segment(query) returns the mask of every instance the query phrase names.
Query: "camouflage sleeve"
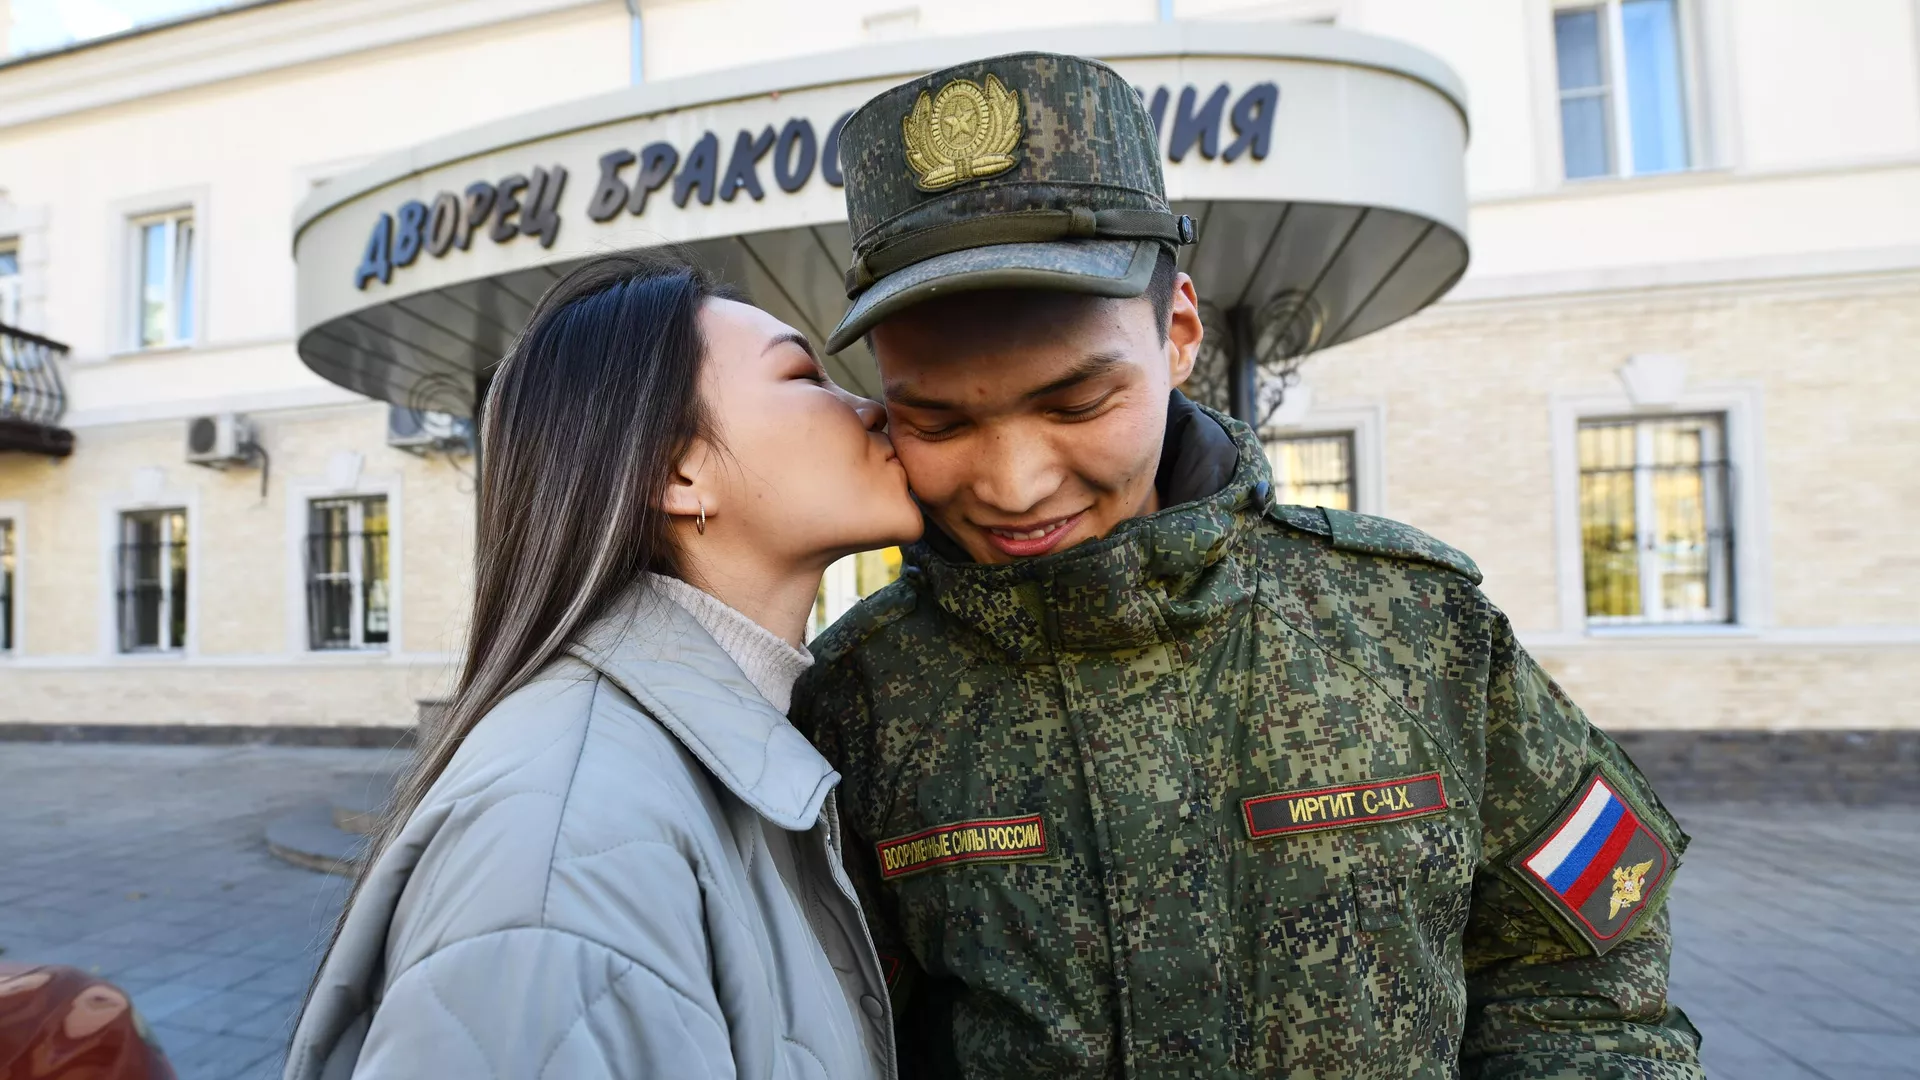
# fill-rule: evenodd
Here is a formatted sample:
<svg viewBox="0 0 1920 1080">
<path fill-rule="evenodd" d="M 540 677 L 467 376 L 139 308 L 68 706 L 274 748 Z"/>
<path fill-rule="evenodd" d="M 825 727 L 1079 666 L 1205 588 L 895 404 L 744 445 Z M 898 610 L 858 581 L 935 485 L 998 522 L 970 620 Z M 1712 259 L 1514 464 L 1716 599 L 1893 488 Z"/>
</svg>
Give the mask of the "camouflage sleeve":
<svg viewBox="0 0 1920 1080">
<path fill-rule="evenodd" d="M 1496 615 L 1488 700 L 1482 818 L 1485 840 L 1463 943 L 1469 1005 L 1460 1058 L 1463 1076 L 1484 1080 L 1705 1080 L 1698 1060 L 1699 1034 L 1666 996 L 1672 938 L 1664 900 L 1686 837 L 1627 756 L 1586 718 L 1518 644 L 1505 617 Z"/>
</svg>

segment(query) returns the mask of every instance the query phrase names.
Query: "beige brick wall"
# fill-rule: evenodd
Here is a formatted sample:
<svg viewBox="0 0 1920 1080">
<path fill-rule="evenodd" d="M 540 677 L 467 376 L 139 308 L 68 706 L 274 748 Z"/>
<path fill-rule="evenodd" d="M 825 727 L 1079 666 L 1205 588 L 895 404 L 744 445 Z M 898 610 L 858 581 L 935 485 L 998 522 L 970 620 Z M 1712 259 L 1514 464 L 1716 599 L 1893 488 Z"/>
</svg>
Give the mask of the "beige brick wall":
<svg viewBox="0 0 1920 1080">
<path fill-rule="evenodd" d="M 365 404 L 258 413 L 250 417 L 272 463 L 264 498 L 259 469 L 210 470 L 184 463 L 184 420 L 83 428 L 72 457 L 57 463 L 15 454 L 0 460 L 0 502 L 24 507 L 19 649 L 0 663 L 0 720 L 76 723 L 403 723 L 414 715 L 414 699 L 443 692 L 450 655 L 459 649 L 473 540 L 472 458 L 418 457 L 385 445 L 386 405 Z M 305 639 L 298 571 L 305 513 L 292 526 L 288 506 L 296 486 L 325 485 L 331 460 L 343 452 L 361 454 L 360 481 L 390 484 L 399 554 L 400 637 L 387 650 L 351 655 L 311 653 Z M 190 506 L 192 622 L 183 656 L 117 656 L 113 639 L 111 529 L 117 507 L 135 497 L 137 471 L 163 469 L 161 504 Z"/>
<path fill-rule="evenodd" d="M 1465 549 L 1487 570 L 1487 588 L 1546 666 L 1603 727 L 1867 728 L 1920 726 L 1912 701 L 1920 698 L 1920 455 L 1920 369 L 1909 361 L 1920 336 L 1920 278 L 1914 276 L 1667 291 L 1658 294 L 1448 305 L 1310 362 L 1306 377 L 1320 401 L 1383 404 L 1387 512 Z M 274 468 L 264 502 L 256 470 L 217 473 L 183 464 L 181 421 L 82 429 L 77 454 L 58 464 L 15 454 L 0 460 L 0 501 L 26 505 L 23 649 L 0 665 L 0 721 L 204 723 L 398 723 L 412 717 L 414 698 L 442 692 L 460 637 L 473 530 L 472 460 L 422 459 L 384 446 L 384 406 L 364 405 L 255 415 Z M 1691 386 L 1741 384 L 1761 387 L 1768 558 L 1762 570 L 1773 618 L 1735 638 L 1598 640 L 1560 622 L 1549 410 L 1555 395 L 1619 392 L 1617 369 L 1634 353 L 1672 353 L 1688 361 Z M 364 454 L 363 476 L 396 476 L 400 493 L 402 638 L 387 657 L 311 656 L 289 625 L 288 485 L 326 475 L 330 457 L 345 449 Z M 196 494 L 197 654 L 181 659 L 122 658 L 103 651 L 102 507 L 131 488 L 136 469 L 164 467 L 167 487 Z"/>
<path fill-rule="evenodd" d="M 1382 333 L 1316 357 L 1304 369 L 1318 401 L 1383 403 L 1387 514 L 1431 532 L 1474 556 L 1486 573 L 1486 591 L 1596 721 L 1616 727 L 1867 728 L 1920 726 L 1913 693 L 1920 685 L 1920 474 L 1920 276 L 1908 274 L 1440 306 Z M 1687 361 L 1689 387 L 1758 386 L 1762 395 L 1760 468 L 1769 554 L 1760 572 L 1772 617 L 1744 636 L 1708 642 L 1662 638 L 1599 641 L 1561 623 L 1550 408 L 1556 395 L 1621 394 L 1618 371 L 1631 354 L 1670 354 Z"/>
</svg>

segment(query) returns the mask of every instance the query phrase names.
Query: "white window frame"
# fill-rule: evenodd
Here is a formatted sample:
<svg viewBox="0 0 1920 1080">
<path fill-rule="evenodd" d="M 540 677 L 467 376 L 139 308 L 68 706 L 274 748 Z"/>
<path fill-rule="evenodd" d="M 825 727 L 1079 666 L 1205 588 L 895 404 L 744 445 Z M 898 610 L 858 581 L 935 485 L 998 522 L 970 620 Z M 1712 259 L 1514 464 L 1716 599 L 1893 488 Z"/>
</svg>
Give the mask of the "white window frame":
<svg viewBox="0 0 1920 1080">
<path fill-rule="evenodd" d="M 315 662 L 364 660 L 370 655 L 398 656 L 404 649 L 404 499 L 399 475 L 361 475 L 362 455 L 348 451 L 334 454 L 327 476 L 296 477 L 287 483 L 285 530 L 287 540 L 284 584 L 286 653 Z M 389 577 L 388 643 L 342 648 L 313 648 L 309 633 L 307 577 L 307 545 L 310 505 L 317 500 L 385 498 L 388 521 L 387 553 Z"/>
<path fill-rule="evenodd" d="M 1633 165 L 1630 109 L 1627 94 L 1621 0 L 1542 0 L 1545 54 L 1543 95 L 1550 136 L 1541 156 L 1552 158 L 1552 173 L 1563 184 L 1581 184 L 1613 180 L 1681 175 L 1710 167 L 1713 129 L 1704 100 L 1706 83 L 1703 42 L 1709 37 L 1701 9 L 1705 0 L 1675 0 L 1684 115 L 1687 130 L 1688 164 L 1682 169 L 1651 173 L 1636 172 Z M 1555 17 L 1563 11 L 1599 8 L 1608 83 L 1611 167 L 1605 174 L 1578 178 L 1566 177 L 1564 134 L 1562 130 Z"/>
<path fill-rule="evenodd" d="M 1286 401 L 1260 432 L 1262 441 L 1326 435 L 1349 435 L 1353 450 L 1352 466 L 1355 496 L 1354 512 L 1378 516 L 1387 516 L 1384 436 L 1387 408 L 1380 402 L 1318 402 L 1311 386 L 1302 383 L 1289 389 Z"/>
<path fill-rule="evenodd" d="M 25 276 L 24 259 L 20 237 L 0 235 L 0 253 L 9 253 L 13 255 L 16 265 L 16 273 L 0 277 L 0 323 L 24 330 L 24 284 Z"/>
<path fill-rule="evenodd" d="M 208 340 L 207 299 L 209 292 L 208 238 L 209 232 L 208 189 L 204 186 L 157 192 L 116 202 L 108 209 L 113 218 L 113 264 L 119 268 L 119 298 L 110 307 L 108 358 L 133 357 L 179 351 L 195 347 Z M 142 225 L 154 219 L 178 215 L 191 216 L 193 223 L 192 247 L 193 289 L 184 302 L 191 306 L 192 337 L 149 346 L 141 343 Z"/>
<path fill-rule="evenodd" d="M 199 222 L 189 206 L 129 219 L 134 284 L 127 316 L 133 335 L 129 346 L 138 351 L 171 349 L 191 345 L 199 335 L 196 300 L 199 264 L 198 243 Z M 162 261 L 168 274 L 163 287 L 167 296 L 160 320 L 165 335 L 158 341 L 145 341 L 146 267 L 145 233 L 155 225 L 163 227 L 165 255 Z M 183 223 L 189 231 L 188 247 L 183 256 L 179 247 L 179 236 Z M 192 324 L 188 334 L 175 333 L 183 317 Z M 187 282 L 180 280 L 184 260 Z"/>
<path fill-rule="evenodd" d="M 98 615 L 98 654 L 116 664 L 171 663 L 197 656 L 201 598 L 206 589 L 201 556 L 207 545 L 201 526 L 197 488 L 169 488 L 165 470 L 156 466 L 136 470 L 132 492 L 110 495 L 102 501 L 99 525 L 100 557 Z M 186 637 L 177 648 L 165 650 L 149 649 L 127 652 L 120 650 L 119 596 L 120 582 L 120 549 L 123 514 L 156 510 L 182 510 L 186 515 L 188 592 L 186 614 Z"/>
<path fill-rule="evenodd" d="M 44 206 L 25 207 L 13 204 L 0 194 L 0 241 L 8 244 L 16 251 L 19 267 L 19 320 L 11 324 L 30 332 L 44 333 L 44 269 L 47 259 L 47 212 Z"/>
<path fill-rule="evenodd" d="M 24 584 L 27 567 L 26 521 L 27 509 L 23 501 L 0 501 L 0 521 L 11 525 L 14 562 L 11 602 L 11 626 L 7 628 L 7 647 L 0 649 L 0 662 L 24 654 L 23 644 L 27 622 L 25 615 L 26 602 Z"/>
<path fill-rule="evenodd" d="M 1762 444 L 1763 396 L 1759 386 L 1729 385 L 1684 390 L 1659 406 L 1636 405 L 1625 393 L 1555 395 L 1550 406 L 1556 553 L 1561 634 L 1587 638 L 1747 635 L 1771 626 L 1771 595 L 1765 570 L 1770 564 L 1764 448 Z M 1723 419 L 1724 455 L 1730 466 L 1732 548 L 1731 623 L 1592 622 L 1587 615 L 1579 492 L 1578 430 L 1583 420 L 1652 419 L 1718 413 Z"/>
</svg>

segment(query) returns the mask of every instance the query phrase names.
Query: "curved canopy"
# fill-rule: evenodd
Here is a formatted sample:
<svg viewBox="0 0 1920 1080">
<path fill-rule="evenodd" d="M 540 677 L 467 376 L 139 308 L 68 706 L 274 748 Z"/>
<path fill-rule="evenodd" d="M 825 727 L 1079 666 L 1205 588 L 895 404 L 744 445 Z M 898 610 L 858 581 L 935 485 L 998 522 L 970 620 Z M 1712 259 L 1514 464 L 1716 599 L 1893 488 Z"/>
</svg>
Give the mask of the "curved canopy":
<svg viewBox="0 0 1920 1080">
<path fill-rule="evenodd" d="M 465 131 L 384 159 L 318 189 L 296 213 L 297 345 L 305 364 L 330 381 L 393 403 L 470 415 L 481 374 L 504 353 L 541 293 L 581 258 L 612 251 L 678 242 L 746 290 L 755 302 L 820 341 L 847 307 L 842 280 L 851 252 L 836 156 L 839 121 L 886 85 L 970 58 L 1035 48 L 1105 58 L 1140 90 L 1158 121 L 1169 199 L 1198 224 L 1199 241 L 1180 255 L 1200 294 L 1211 340 L 1252 364 L 1348 341 L 1415 313 L 1449 289 L 1467 267 L 1464 98 L 1457 79 L 1438 59 L 1398 42 L 1323 27 L 1211 23 L 1111 27 L 887 45 L 642 86 Z M 872 394 L 878 382 L 864 349 L 848 349 L 828 365 L 844 385 Z"/>
</svg>

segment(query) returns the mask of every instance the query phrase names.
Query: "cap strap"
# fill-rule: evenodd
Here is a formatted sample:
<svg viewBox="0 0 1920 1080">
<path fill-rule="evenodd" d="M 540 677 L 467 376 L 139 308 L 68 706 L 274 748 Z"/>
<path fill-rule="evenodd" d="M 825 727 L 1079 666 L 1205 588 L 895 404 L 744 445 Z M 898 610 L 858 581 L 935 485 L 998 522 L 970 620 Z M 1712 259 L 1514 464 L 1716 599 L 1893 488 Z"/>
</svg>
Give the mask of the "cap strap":
<svg viewBox="0 0 1920 1080">
<path fill-rule="evenodd" d="M 1043 243 L 1066 239 L 1151 239 L 1178 246 L 1195 242 L 1193 219 L 1165 211 L 1126 209 L 1093 210 L 1077 207 L 1066 209 L 1029 209 L 955 221 L 905 234 L 857 257 L 844 278 L 850 300 L 877 280 L 906 267 L 940 255 L 973 248 L 1012 243 Z"/>
</svg>

